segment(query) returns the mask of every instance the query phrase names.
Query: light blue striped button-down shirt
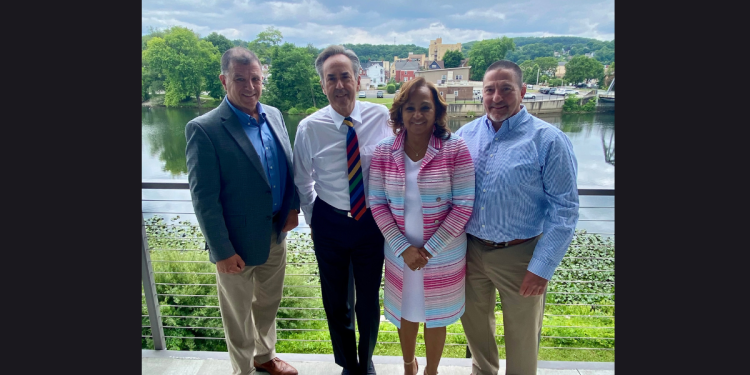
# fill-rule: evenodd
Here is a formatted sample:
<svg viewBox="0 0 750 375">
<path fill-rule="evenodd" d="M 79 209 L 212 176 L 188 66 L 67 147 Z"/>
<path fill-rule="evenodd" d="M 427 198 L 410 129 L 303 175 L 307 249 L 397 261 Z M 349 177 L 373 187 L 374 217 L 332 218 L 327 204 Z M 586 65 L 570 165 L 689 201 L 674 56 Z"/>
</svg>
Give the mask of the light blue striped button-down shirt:
<svg viewBox="0 0 750 375">
<path fill-rule="evenodd" d="M 499 242 L 530 238 L 544 233 L 537 244 L 528 267 L 530 272 L 549 280 L 562 259 L 573 237 L 578 218 L 577 163 L 570 140 L 561 130 L 531 115 L 522 107 L 520 112 L 504 121 L 497 133 L 486 115 L 463 126 L 456 133 L 466 141 L 474 162 L 476 174 L 475 183 L 476 188 L 474 210 L 466 228 L 467 233 L 488 241 Z"/>
</svg>

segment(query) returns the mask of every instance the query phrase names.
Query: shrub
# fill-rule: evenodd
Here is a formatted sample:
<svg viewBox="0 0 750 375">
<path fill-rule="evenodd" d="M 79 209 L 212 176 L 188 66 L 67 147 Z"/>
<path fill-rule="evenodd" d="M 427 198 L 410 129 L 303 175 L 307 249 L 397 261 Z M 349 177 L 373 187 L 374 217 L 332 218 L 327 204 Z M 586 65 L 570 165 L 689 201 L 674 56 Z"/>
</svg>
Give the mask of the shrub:
<svg viewBox="0 0 750 375">
<path fill-rule="evenodd" d="M 468 117 L 475 117 L 476 115 L 477 114 L 473 111 L 468 111 L 467 114 Z"/>
<path fill-rule="evenodd" d="M 386 86 L 386 90 L 388 94 L 394 94 L 396 90 L 396 88 L 395 84 L 389 84 Z"/>
<path fill-rule="evenodd" d="M 308 115 L 315 113 L 315 112 L 319 109 L 315 107 L 311 107 L 309 108 L 304 112 Z"/>
<path fill-rule="evenodd" d="M 549 79 L 548 82 L 549 86 L 552 87 L 561 86 L 563 83 L 562 79 L 556 78 L 552 78 L 554 79 Z"/>
<path fill-rule="evenodd" d="M 301 113 L 301 111 L 294 107 L 293 107 L 288 110 L 288 114 L 293 115 L 297 115 Z"/>
</svg>

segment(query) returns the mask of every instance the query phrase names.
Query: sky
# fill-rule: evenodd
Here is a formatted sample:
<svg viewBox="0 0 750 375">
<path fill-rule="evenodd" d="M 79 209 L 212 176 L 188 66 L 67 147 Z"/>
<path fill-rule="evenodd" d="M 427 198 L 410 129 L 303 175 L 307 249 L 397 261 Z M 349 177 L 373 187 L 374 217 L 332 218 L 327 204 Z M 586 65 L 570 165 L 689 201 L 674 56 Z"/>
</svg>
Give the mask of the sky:
<svg viewBox="0 0 750 375">
<path fill-rule="evenodd" d="M 391 0 L 350 1 L 332 0 L 261 1 L 241 0 L 142 0 L 142 35 L 148 34 L 149 27 L 162 29 L 174 26 L 184 26 L 204 37 L 215 31 L 230 39 L 254 40 L 258 33 L 271 26 L 281 30 L 284 41 L 300 46 L 311 44 L 318 48 L 344 43 L 361 44 L 406 44 L 428 47 L 430 40 L 440 37 L 445 45 L 506 36 L 511 37 L 577 36 L 607 41 L 614 40 L 614 0 L 557 0 L 497 1 Z"/>
</svg>

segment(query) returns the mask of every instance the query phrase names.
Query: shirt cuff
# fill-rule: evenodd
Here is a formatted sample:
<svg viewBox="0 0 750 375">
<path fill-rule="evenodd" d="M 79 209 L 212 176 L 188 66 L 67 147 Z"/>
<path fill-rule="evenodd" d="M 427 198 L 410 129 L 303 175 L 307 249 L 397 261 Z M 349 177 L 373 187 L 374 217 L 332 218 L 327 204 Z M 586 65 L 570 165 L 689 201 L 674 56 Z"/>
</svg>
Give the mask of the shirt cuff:
<svg viewBox="0 0 750 375">
<path fill-rule="evenodd" d="M 556 268 L 545 263 L 541 260 L 533 257 L 528 266 L 527 270 L 538 276 L 543 278 L 550 281 L 552 277 Z"/>
</svg>

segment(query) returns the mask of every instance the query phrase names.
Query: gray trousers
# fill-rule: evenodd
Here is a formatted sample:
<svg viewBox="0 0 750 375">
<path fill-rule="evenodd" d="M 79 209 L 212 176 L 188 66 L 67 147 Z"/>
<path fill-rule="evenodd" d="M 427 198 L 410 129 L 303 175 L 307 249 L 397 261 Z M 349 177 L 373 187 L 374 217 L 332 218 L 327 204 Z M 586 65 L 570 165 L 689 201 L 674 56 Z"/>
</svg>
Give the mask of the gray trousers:
<svg viewBox="0 0 750 375">
<path fill-rule="evenodd" d="M 499 249 L 488 246 L 471 235 L 467 235 L 466 310 L 461 319 L 472 356 L 472 375 L 497 375 L 500 369 L 498 350 L 495 339 L 496 335 L 495 313 L 496 297 L 495 290 L 499 292 L 502 309 L 506 356 L 505 375 L 535 375 L 537 371 L 537 359 L 544 308 L 545 295 L 525 297 L 518 294 L 539 237 L 521 244 Z"/>
<path fill-rule="evenodd" d="M 267 362 L 276 356 L 275 347 L 277 337 L 275 320 L 282 296 L 286 262 L 286 239 L 280 244 L 276 244 L 277 236 L 272 234 L 269 258 L 264 264 L 256 266 L 247 266 L 238 274 L 217 273 L 218 297 L 229 355 L 233 370 L 233 375 L 247 375 L 255 373 L 254 360 L 260 364 Z"/>
</svg>

